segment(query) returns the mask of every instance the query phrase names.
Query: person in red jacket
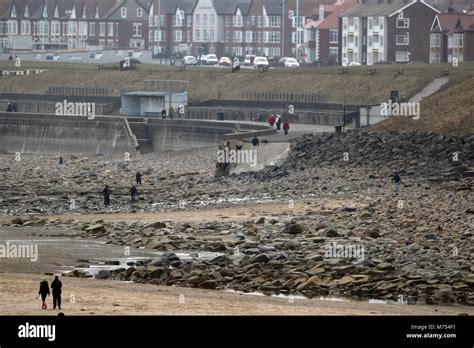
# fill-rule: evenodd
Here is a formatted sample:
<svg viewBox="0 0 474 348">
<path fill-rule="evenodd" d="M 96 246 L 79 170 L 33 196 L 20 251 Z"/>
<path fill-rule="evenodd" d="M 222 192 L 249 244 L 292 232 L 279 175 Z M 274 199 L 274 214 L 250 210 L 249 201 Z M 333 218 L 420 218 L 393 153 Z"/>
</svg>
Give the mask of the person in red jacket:
<svg viewBox="0 0 474 348">
<path fill-rule="evenodd" d="M 268 122 L 271 127 L 273 127 L 273 124 L 274 126 L 276 120 L 275 119 L 274 115 L 272 114 L 271 114 L 268 119 Z"/>
<path fill-rule="evenodd" d="M 288 120 L 285 120 L 283 125 L 283 129 L 286 137 L 287 135 L 288 137 L 289 125 Z"/>
</svg>

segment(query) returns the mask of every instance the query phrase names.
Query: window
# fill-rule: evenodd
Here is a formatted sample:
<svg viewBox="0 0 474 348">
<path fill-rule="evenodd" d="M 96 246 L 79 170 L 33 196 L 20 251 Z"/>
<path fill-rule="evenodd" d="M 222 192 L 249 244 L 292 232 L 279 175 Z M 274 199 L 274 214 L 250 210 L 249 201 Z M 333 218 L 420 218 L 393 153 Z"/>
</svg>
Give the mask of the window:
<svg viewBox="0 0 474 348">
<path fill-rule="evenodd" d="M 182 40 L 182 31 L 178 30 L 175 30 L 174 33 L 174 42 L 181 42 Z"/>
<path fill-rule="evenodd" d="M 234 31 L 233 40 L 235 42 L 242 42 L 242 31 Z"/>
<path fill-rule="evenodd" d="M 263 21 L 262 16 L 258 16 L 257 19 L 257 25 L 258 27 L 262 27 L 262 23 Z"/>
<path fill-rule="evenodd" d="M 262 41 L 262 32 L 260 31 L 258 32 L 257 33 L 257 42 L 261 43 Z"/>
<path fill-rule="evenodd" d="M 191 15 L 187 15 L 186 18 L 186 23 L 187 27 L 191 27 L 192 25 L 192 17 Z"/>
<path fill-rule="evenodd" d="M 379 43 L 379 38 L 380 38 L 378 34 L 374 34 L 376 35 L 373 35 L 373 43 L 374 45 Z"/>
<path fill-rule="evenodd" d="M 409 56 L 408 51 L 396 51 L 396 61 L 399 62 L 407 62 L 409 60 Z"/>
<path fill-rule="evenodd" d="M 375 26 L 379 26 L 379 17 L 374 17 L 373 20 L 373 25 Z"/>
<path fill-rule="evenodd" d="M 114 27 L 114 23 L 108 23 L 108 27 L 107 32 L 108 30 L 108 36 L 113 36 Z"/>
<path fill-rule="evenodd" d="M 94 22 L 90 22 L 89 25 L 89 36 L 95 36 L 95 24 Z"/>
<path fill-rule="evenodd" d="M 173 26 L 175 27 L 179 27 L 183 26 L 183 18 L 178 14 L 173 16 Z"/>
<path fill-rule="evenodd" d="M 209 40 L 210 42 L 214 42 L 215 40 L 215 31 L 213 30 L 209 30 Z"/>
<path fill-rule="evenodd" d="M 396 21 L 396 28 L 409 28 L 409 18 L 401 18 L 403 19 L 398 18 Z"/>
<path fill-rule="evenodd" d="M 409 36 L 407 35 L 396 35 L 396 45 L 408 45 L 409 43 Z"/>
<path fill-rule="evenodd" d="M 329 56 L 336 60 L 337 62 L 338 60 L 339 51 L 338 47 L 330 47 L 329 50 Z"/>
<path fill-rule="evenodd" d="M 225 33 L 225 41 L 228 42 L 230 41 L 230 33 L 231 32 L 227 31 Z"/>
<path fill-rule="evenodd" d="M 143 15 L 143 9 L 140 7 L 138 7 L 137 10 L 137 17 L 142 17 Z"/>
<path fill-rule="evenodd" d="M 200 35 L 200 30 L 195 30 L 194 33 L 194 40 L 198 42 L 202 41 L 201 40 Z"/>
<path fill-rule="evenodd" d="M 202 17 L 202 22 L 203 26 L 207 26 L 208 24 L 208 16 L 207 14 L 203 14 Z"/>
<path fill-rule="evenodd" d="M 203 30 L 202 33 L 202 38 L 203 42 L 208 42 L 208 32 L 207 30 Z"/>
<path fill-rule="evenodd" d="M 294 16 L 293 19 L 293 27 L 302 27 L 304 24 L 304 18 L 306 17 L 300 16 Z"/>
<path fill-rule="evenodd" d="M 195 17 L 195 24 L 199 26 L 200 24 L 200 14 L 196 14 Z"/>
<path fill-rule="evenodd" d="M 225 16 L 225 27 L 230 27 L 230 16 Z"/>
<path fill-rule="evenodd" d="M 163 40 L 163 38 L 162 31 L 160 30 L 155 30 L 154 35 L 155 42 L 159 42 Z"/>
<path fill-rule="evenodd" d="M 330 32 L 330 43 L 338 43 L 338 30 L 336 29 L 331 29 Z"/>
<path fill-rule="evenodd" d="M 255 26 L 256 24 L 256 16 L 251 16 L 250 19 L 250 24 L 251 26 Z"/>
<path fill-rule="evenodd" d="M 126 17 L 127 19 L 127 9 L 126 7 L 122 7 L 121 10 L 121 18 L 125 19 Z"/>
<path fill-rule="evenodd" d="M 105 23 L 99 23 L 99 36 L 105 36 Z"/>
<path fill-rule="evenodd" d="M 384 21 L 385 21 L 384 17 L 380 17 L 379 22 L 380 29 L 383 29 L 384 27 Z"/>
<path fill-rule="evenodd" d="M 349 25 L 348 23 L 349 27 L 352 27 L 354 24 L 354 18 L 353 17 L 349 17 Z"/>
<path fill-rule="evenodd" d="M 368 18 L 368 29 L 371 30 L 372 30 L 373 21 L 372 18 Z"/>
<path fill-rule="evenodd" d="M 24 35 L 30 35 L 31 26 L 29 21 L 21 21 L 21 34 Z"/>
<path fill-rule="evenodd" d="M 440 53 L 438 52 L 432 52 L 430 56 L 430 63 L 440 63 Z"/>
<path fill-rule="evenodd" d="M 273 28 L 277 28 L 281 26 L 281 17 L 277 16 L 269 16 L 268 19 L 268 26 Z"/>
<path fill-rule="evenodd" d="M 372 45 L 372 36 L 368 36 L 367 39 L 368 43 L 368 47 L 371 47 Z"/>
<path fill-rule="evenodd" d="M 60 34 L 60 22 L 56 21 L 52 21 L 54 22 L 51 22 L 51 35 L 54 36 L 59 36 Z"/>
<path fill-rule="evenodd" d="M 142 35 L 142 24 L 140 23 L 133 23 L 133 36 L 136 37 L 141 37 Z"/>
<path fill-rule="evenodd" d="M 87 22 L 79 22 L 79 28 L 78 32 L 79 36 L 83 37 L 87 37 Z"/>
<path fill-rule="evenodd" d="M 76 35 L 77 33 L 77 23 L 75 22 L 67 22 L 67 31 L 66 29 L 67 35 Z"/>
<path fill-rule="evenodd" d="M 256 33 L 253 31 L 247 31 L 246 34 L 246 42 L 248 43 L 255 42 L 256 38 Z"/>
<path fill-rule="evenodd" d="M 433 47 L 440 47 L 441 43 L 441 35 L 439 34 L 431 34 L 430 39 L 430 46 Z"/>
<path fill-rule="evenodd" d="M 233 16 L 233 26 L 236 27 L 242 27 L 243 25 L 243 19 L 241 15 L 235 15 L 237 16 Z"/>
<path fill-rule="evenodd" d="M 462 34 L 457 33 L 453 34 L 453 47 L 462 48 L 463 46 L 463 34 Z"/>
<path fill-rule="evenodd" d="M 210 14 L 210 25 L 213 26 L 215 25 L 215 16 L 214 14 Z"/>
<path fill-rule="evenodd" d="M 242 53 L 242 47 L 233 47 L 233 55 L 236 56 L 240 56 L 244 55 Z"/>
<path fill-rule="evenodd" d="M 48 36 L 49 34 L 49 23 L 46 21 L 42 21 L 38 22 L 38 35 L 43 36 Z M 15 25 L 16 27 L 16 22 Z"/>
</svg>

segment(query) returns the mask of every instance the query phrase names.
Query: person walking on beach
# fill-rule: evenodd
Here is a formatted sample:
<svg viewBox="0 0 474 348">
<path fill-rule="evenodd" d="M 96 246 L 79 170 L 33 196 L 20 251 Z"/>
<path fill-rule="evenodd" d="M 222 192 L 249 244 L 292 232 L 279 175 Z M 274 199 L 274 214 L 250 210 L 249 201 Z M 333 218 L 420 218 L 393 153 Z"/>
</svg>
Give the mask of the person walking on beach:
<svg viewBox="0 0 474 348">
<path fill-rule="evenodd" d="M 61 296 L 62 290 L 61 292 L 62 287 L 62 283 L 56 275 L 55 278 L 52 282 L 51 285 L 53 300 L 53 309 L 56 309 L 56 306 L 58 306 L 58 309 L 61 310 Z"/>
<path fill-rule="evenodd" d="M 108 185 L 107 184 L 102 192 L 104 197 L 104 204 L 106 207 L 110 205 L 110 193 L 111 193 L 110 189 Z"/>
<path fill-rule="evenodd" d="M 254 136 L 254 138 L 252 140 L 253 149 L 256 150 L 256 148 L 260 145 L 259 140 L 257 137 L 258 136 Z"/>
<path fill-rule="evenodd" d="M 272 114 L 271 114 L 268 119 L 268 122 L 271 127 L 273 127 L 275 123 L 275 116 Z"/>
<path fill-rule="evenodd" d="M 285 136 L 288 136 L 289 126 L 288 120 L 285 120 L 283 126 L 283 128 Z"/>
<path fill-rule="evenodd" d="M 281 130 L 281 125 L 282 119 L 280 115 L 277 115 L 276 118 L 276 122 L 277 130 Z"/>
<path fill-rule="evenodd" d="M 401 179 L 398 173 L 394 173 L 396 174 L 392 175 L 393 193 L 398 193 L 400 188 L 401 180 Z"/>
<path fill-rule="evenodd" d="M 142 185 L 141 179 L 142 177 L 142 175 L 140 171 L 136 173 L 136 181 L 137 185 Z"/>
<path fill-rule="evenodd" d="M 131 197 L 131 201 L 134 202 L 136 201 L 136 197 L 138 194 L 137 188 L 133 185 L 132 186 L 130 190 Z"/>
<path fill-rule="evenodd" d="M 49 294 L 50 296 L 50 292 L 49 288 L 48 283 L 44 277 L 42 282 L 40 282 L 40 286 L 39 290 L 38 295 L 41 296 L 42 304 L 42 309 L 47 309 L 46 298 Z"/>
</svg>

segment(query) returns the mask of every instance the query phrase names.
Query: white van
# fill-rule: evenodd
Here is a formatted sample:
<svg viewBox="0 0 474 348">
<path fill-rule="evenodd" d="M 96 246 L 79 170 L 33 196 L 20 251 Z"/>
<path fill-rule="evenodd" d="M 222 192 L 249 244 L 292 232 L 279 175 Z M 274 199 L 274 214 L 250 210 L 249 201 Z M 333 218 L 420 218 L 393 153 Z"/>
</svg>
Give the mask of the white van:
<svg viewBox="0 0 474 348">
<path fill-rule="evenodd" d="M 256 56 L 254 55 L 246 55 L 244 60 L 244 64 L 245 66 L 249 66 L 253 65 L 253 62 Z"/>
</svg>

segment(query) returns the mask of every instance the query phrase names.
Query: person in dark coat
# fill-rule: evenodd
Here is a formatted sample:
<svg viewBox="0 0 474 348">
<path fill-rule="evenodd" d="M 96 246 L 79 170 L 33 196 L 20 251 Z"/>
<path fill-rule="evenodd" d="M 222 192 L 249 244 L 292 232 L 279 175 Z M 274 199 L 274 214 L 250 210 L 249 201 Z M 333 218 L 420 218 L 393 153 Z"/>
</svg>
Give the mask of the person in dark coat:
<svg viewBox="0 0 474 348">
<path fill-rule="evenodd" d="M 392 175 L 393 191 L 393 192 L 398 193 L 400 188 L 401 180 L 400 175 L 398 173 L 394 173 L 396 174 Z"/>
<path fill-rule="evenodd" d="M 55 278 L 51 284 L 52 293 L 53 299 L 53 309 L 56 309 L 56 306 L 58 306 L 58 309 L 61 310 L 61 296 L 62 290 L 61 292 L 62 287 L 62 283 L 56 275 Z"/>
<path fill-rule="evenodd" d="M 276 122 L 277 130 L 281 130 L 281 125 L 282 119 L 280 115 L 277 115 L 276 118 Z"/>
<path fill-rule="evenodd" d="M 256 137 L 258 136 L 254 136 L 253 140 L 252 138 L 252 143 L 254 151 L 260 144 L 259 141 L 260 140 Z"/>
<path fill-rule="evenodd" d="M 42 282 L 40 282 L 40 286 L 38 294 L 41 296 L 42 304 L 42 309 L 47 309 L 46 298 L 49 294 L 50 296 L 50 290 L 49 288 L 48 283 L 44 277 Z"/>
<path fill-rule="evenodd" d="M 141 185 L 142 184 L 141 180 L 142 176 L 141 172 L 137 172 L 136 175 L 136 181 L 137 185 Z"/>
<path fill-rule="evenodd" d="M 130 190 L 131 197 L 131 201 L 134 202 L 136 201 L 136 197 L 138 194 L 138 192 L 135 186 L 133 184 Z"/>
<path fill-rule="evenodd" d="M 111 193 L 110 189 L 108 185 L 107 184 L 102 192 L 104 197 L 104 204 L 105 206 L 109 206 L 110 204 L 110 193 Z"/>
</svg>

